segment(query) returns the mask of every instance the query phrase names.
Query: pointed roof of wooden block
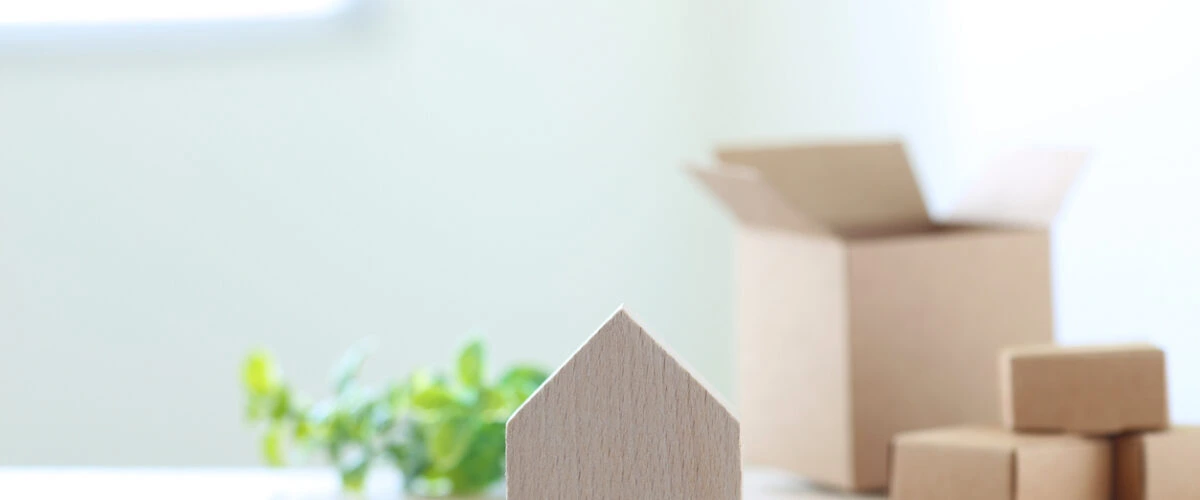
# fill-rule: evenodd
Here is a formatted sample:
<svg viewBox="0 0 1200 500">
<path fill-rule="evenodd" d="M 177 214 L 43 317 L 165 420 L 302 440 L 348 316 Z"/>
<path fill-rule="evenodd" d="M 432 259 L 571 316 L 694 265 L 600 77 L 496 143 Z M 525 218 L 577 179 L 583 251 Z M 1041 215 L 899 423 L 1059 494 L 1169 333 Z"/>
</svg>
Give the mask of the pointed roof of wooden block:
<svg viewBox="0 0 1200 500">
<path fill-rule="evenodd" d="M 649 498 L 664 500 L 724 500 L 741 498 L 741 472 L 739 424 L 728 408 L 623 309 L 619 309 L 583 345 L 510 419 L 507 430 L 507 478 L 509 499 L 571 498 L 580 499 Z"/>
</svg>

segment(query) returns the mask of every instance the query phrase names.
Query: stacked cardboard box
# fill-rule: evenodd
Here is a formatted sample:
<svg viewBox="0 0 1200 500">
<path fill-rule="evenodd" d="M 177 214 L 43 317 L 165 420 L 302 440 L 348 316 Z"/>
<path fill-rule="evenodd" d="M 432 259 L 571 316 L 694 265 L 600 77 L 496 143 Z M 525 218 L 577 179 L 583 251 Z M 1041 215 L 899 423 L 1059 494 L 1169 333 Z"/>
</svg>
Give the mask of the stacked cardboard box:
<svg viewBox="0 0 1200 500">
<path fill-rule="evenodd" d="M 1200 482 L 1192 471 L 1200 457 L 1200 430 L 1169 427 L 1164 354 L 1148 344 L 1095 347 L 1067 347 L 1041 346 L 1008 349 L 1001 354 L 1001 405 L 1005 427 L 960 427 L 903 433 L 894 438 L 891 459 L 891 498 L 895 500 L 988 499 L 1004 500 L 1110 500 L 1162 500 L 1200 499 Z"/>
</svg>

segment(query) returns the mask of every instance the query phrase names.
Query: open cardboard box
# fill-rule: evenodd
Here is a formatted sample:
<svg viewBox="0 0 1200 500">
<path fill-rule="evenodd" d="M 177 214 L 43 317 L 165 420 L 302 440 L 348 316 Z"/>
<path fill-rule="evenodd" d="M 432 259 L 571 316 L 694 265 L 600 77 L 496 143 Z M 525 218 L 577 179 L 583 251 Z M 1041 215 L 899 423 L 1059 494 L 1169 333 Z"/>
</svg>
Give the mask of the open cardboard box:
<svg viewBox="0 0 1200 500">
<path fill-rule="evenodd" d="M 1049 228 L 1085 157 L 1080 152 L 1034 151 L 1002 157 L 965 193 L 952 219 L 942 224 L 931 219 L 901 143 L 881 142 L 722 149 L 716 166 L 691 171 L 737 218 L 736 261 L 742 439 L 747 463 L 778 467 L 830 486 L 857 491 L 886 488 L 888 442 L 897 432 L 965 423 L 999 423 L 999 384 L 994 356 L 1004 346 L 1053 341 Z"/>
</svg>

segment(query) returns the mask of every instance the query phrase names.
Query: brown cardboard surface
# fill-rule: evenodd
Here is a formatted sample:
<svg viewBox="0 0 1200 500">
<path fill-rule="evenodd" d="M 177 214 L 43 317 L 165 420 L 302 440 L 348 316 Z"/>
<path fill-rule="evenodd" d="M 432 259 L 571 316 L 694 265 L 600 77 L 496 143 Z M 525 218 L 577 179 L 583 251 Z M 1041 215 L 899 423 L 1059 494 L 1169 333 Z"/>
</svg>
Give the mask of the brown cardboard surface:
<svg viewBox="0 0 1200 500">
<path fill-rule="evenodd" d="M 717 154 L 723 166 L 694 173 L 740 221 L 737 239 L 737 317 L 742 434 L 747 464 L 779 467 L 829 486 L 862 492 L 887 487 L 887 444 L 895 432 L 966 423 L 1000 423 L 999 386 L 994 359 L 1000 347 L 1024 343 L 1047 343 L 1053 340 L 1049 235 L 1045 229 L 1018 230 L 989 227 L 943 227 L 929 221 L 916 180 L 898 142 L 723 149 Z M 1044 214 L 1051 204 L 1040 203 L 1029 211 Z"/>
<path fill-rule="evenodd" d="M 1111 499 L 1113 456 L 1109 442 L 1098 440 L 1089 443 L 1090 448 L 1081 449 L 1074 446 L 1027 446 L 1018 448 L 1016 459 L 1016 498 L 1022 500 Z"/>
<path fill-rule="evenodd" d="M 907 160 L 903 145 L 898 142 L 819 144 L 758 148 L 726 148 L 718 151 L 717 157 L 725 164 L 749 166 L 760 172 L 767 183 L 775 188 L 788 203 L 817 223 L 840 235 L 872 234 L 882 232 L 931 230 L 933 224 L 928 215 L 918 185 Z"/>
<path fill-rule="evenodd" d="M 1012 500 L 1013 473 L 1012 469 L 1013 455 L 1011 450 L 956 446 L 900 445 L 895 449 L 893 457 L 895 465 L 891 482 L 890 498 L 894 500 L 956 500 L 963 499 L 992 500 Z"/>
<path fill-rule="evenodd" d="M 750 227 L 773 228 L 818 234 L 829 232 L 823 227 L 812 222 L 792 208 L 762 177 L 757 171 L 748 168 L 727 166 L 717 169 L 692 168 L 692 174 L 707 186 L 712 193 L 726 204 L 742 224 Z"/>
<path fill-rule="evenodd" d="M 1200 479 L 1197 475 L 1197 465 L 1200 461 L 1200 427 L 1176 427 L 1165 431 L 1131 434 L 1119 437 L 1116 442 L 1117 479 L 1116 477 L 1117 500 L 1173 500 L 1200 499 Z"/>
<path fill-rule="evenodd" d="M 1114 491 L 1116 500 L 1145 500 L 1145 462 L 1143 442 L 1141 433 L 1136 433 L 1114 439 L 1115 480 Z"/>
<path fill-rule="evenodd" d="M 998 351 L 1013 343 L 1046 342 L 1054 337 L 1048 234 L 1038 231 L 964 231 L 857 242 L 849 244 L 850 335 L 856 482 L 866 485 L 882 485 L 886 479 L 887 443 L 897 432 L 965 423 L 1000 424 L 999 379 L 994 360 Z"/>
<path fill-rule="evenodd" d="M 895 438 L 892 454 L 890 499 L 898 500 L 1109 500 L 1111 493 L 1111 445 L 1108 440 L 1065 435 L 1020 435 L 989 427 L 959 427 L 902 433 Z"/>
<path fill-rule="evenodd" d="M 853 485 L 850 398 L 847 298 L 844 243 L 835 239 L 808 238 L 797 234 L 745 228 L 739 231 L 737 270 L 739 365 L 743 371 L 739 381 L 739 403 L 742 426 L 743 455 L 750 464 L 772 466 L 799 473 L 827 484 Z"/>
<path fill-rule="evenodd" d="M 1151 430 L 1165 428 L 1169 422 L 1166 392 L 1165 359 L 1162 351 L 1150 345 L 1124 345 L 1118 346 L 1083 347 L 1030 346 L 1006 349 L 1001 355 L 1002 399 L 1005 423 L 1010 428 L 1027 431 L 1062 431 L 1092 434 L 1112 434 L 1133 430 Z"/>
</svg>

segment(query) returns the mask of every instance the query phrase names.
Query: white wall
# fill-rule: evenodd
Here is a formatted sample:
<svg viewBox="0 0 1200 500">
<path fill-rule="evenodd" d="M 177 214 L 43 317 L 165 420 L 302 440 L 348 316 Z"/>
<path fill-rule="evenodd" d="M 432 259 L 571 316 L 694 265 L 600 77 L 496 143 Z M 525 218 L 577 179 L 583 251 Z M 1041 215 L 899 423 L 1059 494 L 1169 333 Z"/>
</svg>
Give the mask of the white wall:
<svg viewBox="0 0 1200 500">
<path fill-rule="evenodd" d="M 998 151 L 1030 144 L 1085 146 L 1093 151 L 1092 163 L 1058 222 L 1055 253 L 1059 338 L 1066 343 L 1150 340 L 1168 349 L 1172 410 L 1178 422 L 1200 422 L 1200 268 L 1192 263 L 1200 253 L 1199 147 L 1194 137 L 1200 109 L 1200 34 L 1196 30 L 1200 10 L 1182 2 L 1099 3 L 1073 0 L 1029 1 L 992 3 L 934 0 L 912 3 L 749 1 L 740 41 L 744 55 L 731 58 L 734 76 L 726 89 L 734 111 L 716 135 L 729 139 L 880 135 L 899 135 L 907 139 L 928 198 L 942 215 L 985 158 Z"/>
<path fill-rule="evenodd" d="M 1200 34 L 1195 29 L 1200 11 L 1189 3 L 1156 1 L 1127 4 L 1057 0 L 1049 2 L 1025 1 L 983 6 L 957 5 L 950 15 L 958 33 L 956 66 L 961 72 L 962 103 L 968 110 L 970 127 L 981 150 L 994 143 L 1068 143 L 1089 145 L 1094 153 L 1091 169 L 1079 187 L 1073 204 L 1060 220 L 1057 250 L 1060 337 L 1066 342 L 1149 340 L 1167 348 L 1173 416 L 1179 421 L 1200 423 L 1200 270 L 1193 262 L 1200 253 L 1200 234 L 1197 229 L 1200 147 L 1195 140 L 1196 117 L 1200 115 Z"/>
<path fill-rule="evenodd" d="M 681 159 L 703 156 L 712 142 L 897 134 L 907 139 L 933 206 L 943 212 L 980 157 L 1007 144 L 1039 142 L 1095 145 L 1095 162 L 1058 227 L 1058 291 L 1061 337 L 1070 342 L 1147 338 L 1169 347 L 1175 413 L 1182 420 L 1200 421 L 1198 350 L 1200 271 L 1189 265 L 1200 244 L 1193 230 L 1196 147 L 1187 135 L 1200 105 L 1193 14 L 1162 4 L 1116 10 L 1060 0 L 982 8 L 937 0 L 909 3 L 767 0 L 740 2 L 480 2 L 388 2 L 331 23 L 173 27 L 0 35 L 0 144 L 0 464 L 240 464 L 256 462 L 253 437 L 242 425 L 236 369 L 244 350 L 261 343 L 275 348 L 302 387 L 321 390 L 325 368 L 345 345 L 371 334 L 381 346 L 368 374 L 376 379 L 447 359 L 470 331 L 484 332 L 500 362 L 529 357 L 550 364 L 562 359 L 619 303 L 625 302 L 721 390 L 732 388 L 729 220 L 676 169 Z"/>
<path fill-rule="evenodd" d="M 446 362 L 471 332 L 485 333 L 499 362 L 528 358 L 550 364 L 563 360 L 622 302 L 723 390 L 731 385 L 728 243 L 717 218 L 695 216 L 709 201 L 677 170 L 682 159 L 701 154 L 699 103 L 709 99 L 701 73 L 704 6 L 685 2 L 438 1 L 381 3 L 375 10 L 327 23 L 175 27 L 52 32 L 66 41 L 30 40 L 40 32 L 9 33 L 0 55 L 0 449 L 0 464 L 256 464 L 256 439 L 243 425 L 237 371 L 241 356 L 255 344 L 273 347 L 302 387 L 323 391 L 326 369 L 343 349 L 362 336 L 375 336 L 379 346 L 370 377 L 398 376 L 421 364 Z"/>
</svg>

